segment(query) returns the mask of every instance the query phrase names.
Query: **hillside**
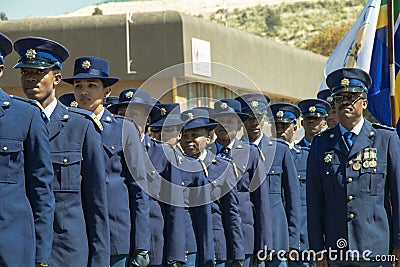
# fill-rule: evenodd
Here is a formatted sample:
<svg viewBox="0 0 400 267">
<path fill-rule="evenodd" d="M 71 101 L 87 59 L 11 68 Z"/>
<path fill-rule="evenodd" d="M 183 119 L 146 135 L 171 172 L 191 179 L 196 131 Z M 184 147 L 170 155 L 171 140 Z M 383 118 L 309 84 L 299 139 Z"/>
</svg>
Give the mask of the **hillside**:
<svg viewBox="0 0 400 267">
<path fill-rule="evenodd" d="M 174 10 L 206 19 L 224 25 L 255 34 L 275 41 L 283 44 L 303 49 L 306 49 L 306 43 L 319 33 L 333 26 L 339 27 L 343 25 L 346 29 L 353 23 L 360 12 L 367 2 L 367 0 L 152 0 L 140 1 L 114 0 L 100 3 L 96 6 L 88 6 L 73 12 L 56 16 L 56 17 L 77 16 L 90 16 L 96 7 L 101 10 L 104 15 L 113 14 L 122 14 L 128 12 L 147 12 L 169 10 Z"/>
</svg>

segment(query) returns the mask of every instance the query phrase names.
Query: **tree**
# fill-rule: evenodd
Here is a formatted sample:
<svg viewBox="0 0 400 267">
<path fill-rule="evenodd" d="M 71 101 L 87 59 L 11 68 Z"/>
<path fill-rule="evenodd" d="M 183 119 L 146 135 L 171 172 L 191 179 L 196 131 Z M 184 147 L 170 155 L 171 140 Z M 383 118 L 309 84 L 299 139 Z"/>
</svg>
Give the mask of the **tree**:
<svg viewBox="0 0 400 267">
<path fill-rule="evenodd" d="M 103 12 L 100 8 L 96 7 L 95 6 L 94 13 L 93 11 L 92 15 L 103 15 Z"/>
<path fill-rule="evenodd" d="M 324 29 L 314 36 L 306 45 L 306 49 L 317 54 L 325 56 L 329 56 L 333 51 L 337 45 L 352 25 L 349 23 L 343 23 L 339 26 L 332 26 Z"/>
<path fill-rule="evenodd" d="M 9 19 L 8 18 L 5 12 L 0 12 L 0 19 L 1 21 L 5 21 Z"/>
</svg>

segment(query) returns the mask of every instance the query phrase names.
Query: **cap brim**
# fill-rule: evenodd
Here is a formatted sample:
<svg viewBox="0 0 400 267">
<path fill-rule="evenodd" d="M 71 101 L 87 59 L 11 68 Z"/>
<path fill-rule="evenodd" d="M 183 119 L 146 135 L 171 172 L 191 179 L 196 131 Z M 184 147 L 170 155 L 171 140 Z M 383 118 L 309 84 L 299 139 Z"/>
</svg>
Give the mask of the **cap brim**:
<svg viewBox="0 0 400 267">
<path fill-rule="evenodd" d="M 175 119 L 173 119 L 164 118 L 149 124 L 150 127 L 163 127 L 174 126 L 178 126 L 184 124 L 184 121 Z"/>
<path fill-rule="evenodd" d="M 74 80 L 77 79 L 98 79 L 102 80 L 103 84 L 107 85 L 107 87 L 113 85 L 119 81 L 119 78 L 115 77 L 103 77 L 95 76 L 90 74 L 84 73 L 80 73 L 72 77 L 66 78 L 61 79 L 66 83 L 73 84 Z"/>
<path fill-rule="evenodd" d="M 57 63 L 53 63 L 53 64 L 47 62 L 31 61 L 27 61 L 25 62 L 19 62 L 12 68 L 23 68 L 40 69 L 46 69 L 54 67 L 58 65 Z"/>
<path fill-rule="evenodd" d="M 362 88 L 358 87 L 343 87 L 345 88 L 341 88 L 332 92 L 332 96 L 336 95 L 340 93 L 346 92 L 353 93 L 362 93 L 367 91 Z"/>
<path fill-rule="evenodd" d="M 213 119 L 215 120 L 216 117 L 220 116 L 233 114 L 236 115 L 243 121 L 247 120 L 251 118 L 251 116 L 245 113 L 243 113 L 227 111 L 228 112 L 215 112 L 212 116 Z"/>
<path fill-rule="evenodd" d="M 201 128 L 210 128 L 208 129 L 213 130 L 220 124 L 216 123 L 204 124 L 196 123 L 192 123 L 188 122 L 188 123 L 184 125 L 183 130 L 187 130 Z"/>
</svg>

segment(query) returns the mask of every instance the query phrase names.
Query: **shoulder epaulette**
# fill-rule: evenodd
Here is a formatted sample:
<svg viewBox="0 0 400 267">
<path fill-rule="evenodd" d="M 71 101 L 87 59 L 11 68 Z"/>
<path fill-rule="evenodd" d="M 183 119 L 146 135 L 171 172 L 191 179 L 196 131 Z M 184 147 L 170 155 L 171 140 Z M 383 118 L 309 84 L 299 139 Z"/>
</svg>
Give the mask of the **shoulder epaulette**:
<svg viewBox="0 0 400 267">
<path fill-rule="evenodd" d="M 28 103 L 39 108 L 41 113 L 41 116 L 45 123 L 46 123 L 51 119 L 49 118 L 48 118 L 43 107 L 42 106 L 37 100 L 34 100 L 13 95 L 10 95 L 11 98 L 17 100 L 22 101 L 26 103 Z"/>
<path fill-rule="evenodd" d="M 100 121 L 94 113 L 83 109 L 75 108 L 71 107 L 67 107 L 68 110 L 75 113 L 83 115 L 91 120 L 100 131 L 103 131 L 103 127 Z"/>
<path fill-rule="evenodd" d="M 288 145 L 286 140 L 284 140 L 280 138 L 270 138 L 271 140 L 276 142 Z"/>
<path fill-rule="evenodd" d="M 376 123 L 372 123 L 372 127 L 376 129 L 383 129 L 393 131 L 397 130 L 396 129 L 392 127 L 387 126 L 382 124 Z"/>
</svg>

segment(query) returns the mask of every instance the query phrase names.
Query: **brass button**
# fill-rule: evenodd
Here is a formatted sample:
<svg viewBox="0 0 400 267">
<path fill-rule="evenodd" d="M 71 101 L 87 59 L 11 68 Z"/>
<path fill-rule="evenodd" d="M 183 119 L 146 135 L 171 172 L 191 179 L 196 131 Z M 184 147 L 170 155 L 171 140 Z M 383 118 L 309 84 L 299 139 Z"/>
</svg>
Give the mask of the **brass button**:
<svg viewBox="0 0 400 267">
<path fill-rule="evenodd" d="M 350 183 L 354 180 L 351 178 L 349 178 L 347 179 L 348 183 Z"/>
<path fill-rule="evenodd" d="M 354 197 L 350 195 L 349 197 L 348 195 L 348 200 L 350 201 L 354 199 Z"/>
<path fill-rule="evenodd" d="M 273 169 L 271 172 L 273 175 L 275 173 Z"/>
<path fill-rule="evenodd" d="M 301 175 L 298 175 L 298 178 L 301 178 Z"/>
<path fill-rule="evenodd" d="M 326 171 L 326 175 L 329 175 L 331 173 L 328 171 Z"/>
<path fill-rule="evenodd" d="M 3 151 L 7 151 L 8 147 L 7 149 L 7 146 L 4 146 L 3 149 Z"/>
<path fill-rule="evenodd" d="M 184 184 L 186 183 L 182 182 L 182 186 L 186 185 Z"/>
<path fill-rule="evenodd" d="M 67 163 L 68 161 L 67 157 L 66 159 L 65 157 L 63 160 L 64 163 Z"/>
<path fill-rule="evenodd" d="M 351 160 L 349 160 L 348 164 L 351 165 L 353 164 L 353 161 Z"/>
<path fill-rule="evenodd" d="M 151 174 L 154 175 L 155 174 L 155 170 L 151 171 Z"/>
<path fill-rule="evenodd" d="M 355 214 L 351 213 L 350 212 L 349 217 L 350 219 L 354 219 L 355 218 Z"/>
<path fill-rule="evenodd" d="M 116 148 L 113 146 L 111 146 L 111 149 L 114 150 Z"/>
</svg>

